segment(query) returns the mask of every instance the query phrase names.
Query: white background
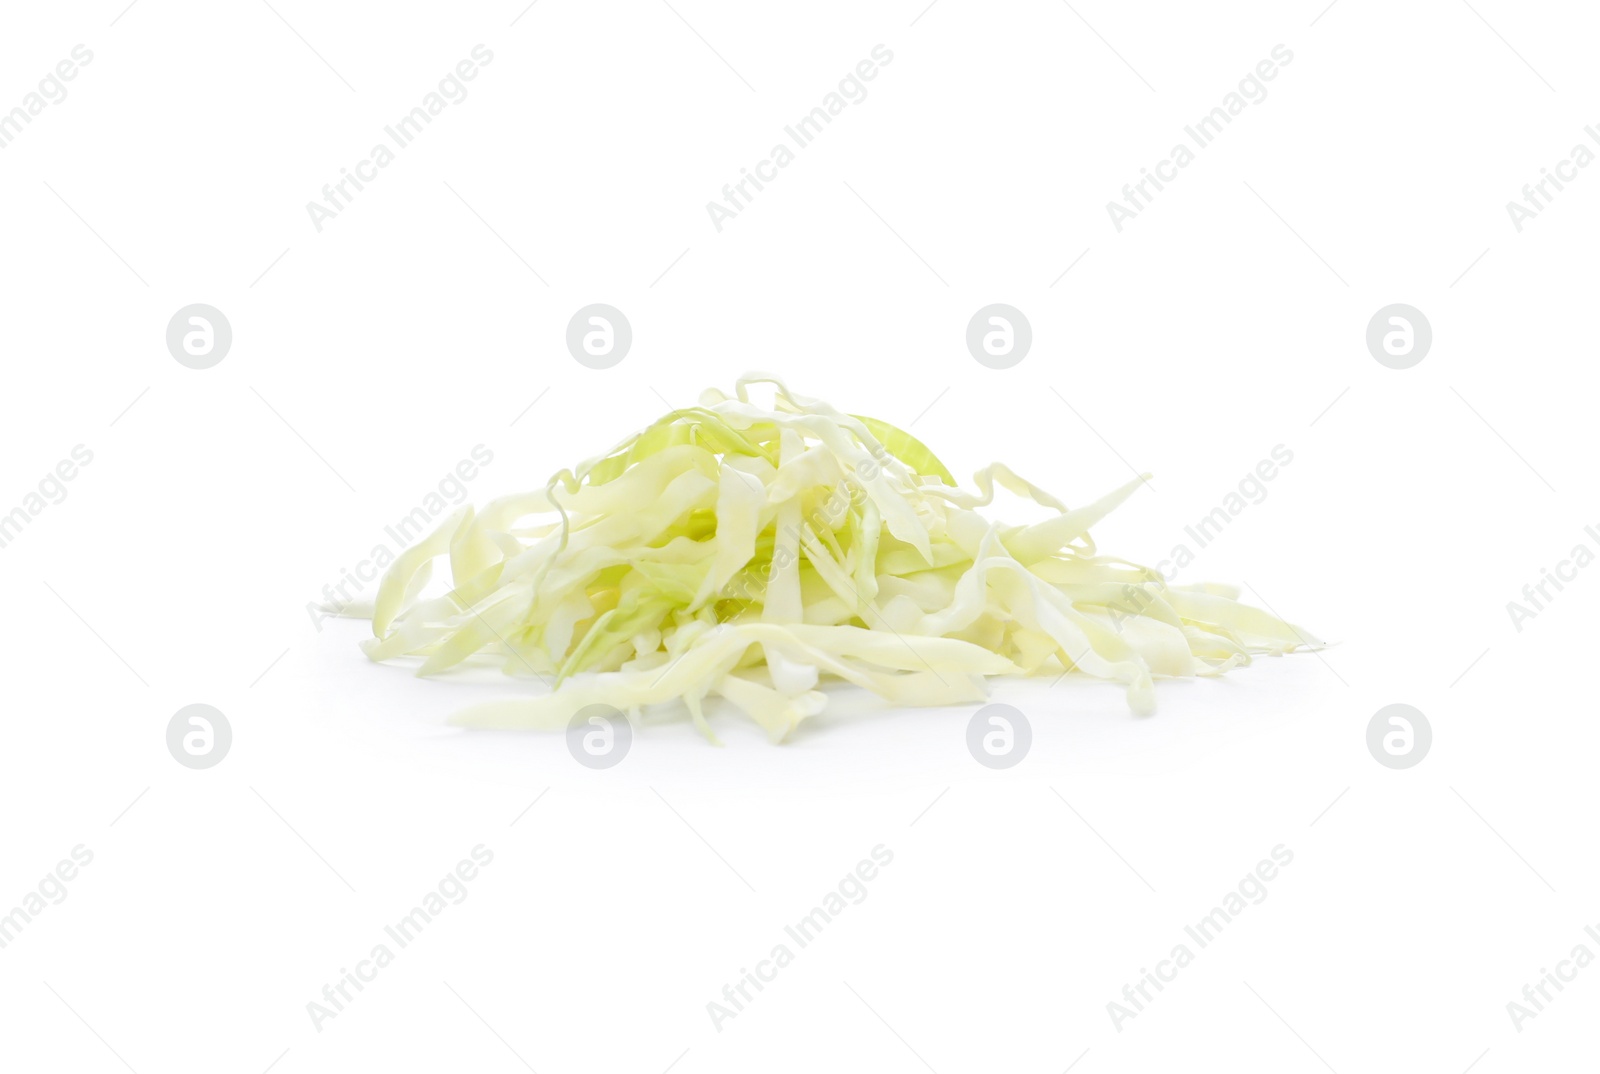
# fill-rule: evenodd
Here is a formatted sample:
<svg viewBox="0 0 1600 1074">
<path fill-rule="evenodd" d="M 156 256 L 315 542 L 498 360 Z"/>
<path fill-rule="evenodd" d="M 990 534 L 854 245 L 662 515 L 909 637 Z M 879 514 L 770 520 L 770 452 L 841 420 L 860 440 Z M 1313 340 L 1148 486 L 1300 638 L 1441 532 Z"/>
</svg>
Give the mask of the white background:
<svg viewBox="0 0 1600 1074">
<path fill-rule="evenodd" d="M 655 0 L 352 4 L 115 0 L 77 5 L 8 5 L 0 38 L 0 108 L 12 107 L 81 42 L 95 59 L 1 154 L 4 417 L 0 511 L 11 510 L 79 443 L 95 460 L 0 555 L 8 708 L 1 774 L 0 910 L 17 904 L 79 843 L 95 858 L 0 954 L 0 1066 L 73 1071 L 625 1070 L 1410 1071 L 1572 1069 L 1591 1060 L 1600 969 L 1587 969 L 1519 1032 L 1505 1008 L 1598 923 L 1591 570 L 1516 631 L 1505 608 L 1600 522 L 1592 484 L 1594 263 L 1600 169 L 1589 168 L 1519 233 L 1504 208 L 1597 124 L 1593 13 L 1578 4 L 1006 2 L 746 4 Z M 462 733 L 444 723 L 462 704 L 518 685 L 420 679 L 361 657 L 352 620 L 315 627 L 305 610 L 478 443 L 494 451 L 470 497 L 524 489 L 747 369 L 914 430 L 960 475 L 1000 458 L 1078 504 L 1148 469 L 1156 479 L 1096 531 L 1102 549 L 1153 564 L 1280 443 L 1295 459 L 1179 580 L 1230 581 L 1338 647 L 1158 688 L 1159 712 L 1138 720 L 1104 683 L 994 682 L 1032 720 L 1033 752 L 1014 770 L 990 772 L 965 752 L 969 708 L 895 713 L 850 698 L 780 749 L 731 715 L 714 750 L 681 721 L 645 729 L 615 770 L 579 768 L 558 736 Z M 881 42 L 895 55 L 854 105 L 719 234 L 704 209 Z M 480 42 L 495 56 L 453 106 L 319 234 L 305 209 Z M 480 842 L 495 858 L 454 905 L 320 1031 L 305 1009 Z M 705 1009 L 879 843 L 895 860 L 744 1012 L 717 1029 Z M 1120 234 L 1105 208 L 1281 42 L 1294 61 Z M 1116 1027 L 1106 1009 L 1279 843 L 1295 860 L 1144 1012 Z M 1433 749 L 1417 768 L 1392 772 L 1366 752 L 1367 721 L 1392 702 L 1415 704 L 1433 723 Z M 567 319 L 591 301 L 625 310 L 635 344 L 610 371 L 583 369 L 562 343 Z M 1026 312 L 1034 349 L 1012 370 L 984 369 L 965 350 L 966 320 L 991 301 Z M 235 740 L 219 767 L 191 772 L 166 753 L 167 720 L 194 701 L 225 711 Z M 1384 369 L 1365 348 L 1367 320 L 1394 301 L 1422 309 L 1436 338 L 1415 369 Z M 167 320 L 195 301 L 224 311 L 235 342 L 215 369 L 190 371 L 166 352 Z"/>
</svg>

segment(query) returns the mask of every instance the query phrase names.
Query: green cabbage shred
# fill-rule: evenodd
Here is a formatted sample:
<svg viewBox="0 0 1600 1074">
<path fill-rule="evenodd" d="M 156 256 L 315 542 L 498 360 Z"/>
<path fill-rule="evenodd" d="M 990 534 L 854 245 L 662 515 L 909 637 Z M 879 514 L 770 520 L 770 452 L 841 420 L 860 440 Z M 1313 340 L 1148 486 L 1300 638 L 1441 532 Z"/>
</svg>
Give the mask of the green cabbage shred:
<svg viewBox="0 0 1600 1074">
<path fill-rule="evenodd" d="M 699 729 L 715 743 L 703 702 L 722 697 L 780 742 L 828 704 L 820 682 L 842 679 L 904 707 L 984 701 L 986 676 L 1079 673 L 1125 684 L 1131 709 L 1144 715 L 1154 709 L 1153 678 L 1219 674 L 1261 655 L 1320 647 L 1321 642 L 1275 616 L 1239 602 L 1232 586 L 1170 584 L 1149 568 L 1098 553 L 1089 529 L 1141 487 L 1147 474 L 1093 502 L 1071 508 L 999 463 L 979 471 L 967 492 L 925 445 L 903 430 L 793 393 L 771 376 L 751 374 L 736 382 L 734 396 L 708 389 L 697 406 L 674 411 L 604 454 L 553 476 L 543 489 L 461 508 L 390 565 L 371 608 L 373 636 L 362 644 L 370 659 L 422 658 L 418 674 L 434 675 L 467 661 L 495 660 L 507 674 L 545 682 L 524 695 L 470 706 L 454 722 L 473 727 L 562 729 L 585 706 L 604 703 L 638 720 L 646 707 L 681 700 Z M 981 515 L 999 486 L 1053 512 L 1044 522 L 1008 526 Z M 424 596 L 434 560 L 447 559 L 451 586 L 442 596 Z M 760 383 L 773 388 L 771 408 L 751 402 L 749 387 Z"/>
</svg>

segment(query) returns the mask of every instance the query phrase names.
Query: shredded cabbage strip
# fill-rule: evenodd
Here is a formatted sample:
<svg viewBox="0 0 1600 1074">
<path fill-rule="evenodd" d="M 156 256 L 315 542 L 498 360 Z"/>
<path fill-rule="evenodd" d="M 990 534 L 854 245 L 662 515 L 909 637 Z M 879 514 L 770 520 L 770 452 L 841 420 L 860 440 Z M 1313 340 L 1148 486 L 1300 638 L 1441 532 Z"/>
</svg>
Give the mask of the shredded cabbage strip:
<svg viewBox="0 0 1600 1074">
<path fill-rule="evenodd" d="M 1154 678 L 1220 674 L 1261 655 L 1319 648 L 1322 642 L 1276 616 L 1239 602 L 1236 588 L 1212 584 L 1171 586 L 1154 570 L 1099 554 L 1088 531 L 1150 479 L 1146 474 L 1097 500 L 1073 509 L 998 462 L 975 474 L 976 494 L 962 489 L 928 448 L 905 431 L 791 392 L 777 378 L 754 373 L 737 380 L 733 397 L 710 388 L 695 407 L 675 411 L 601 455 L 551 477 L 545 488 L 459 509 L 393 562 L 380 583 L 363 649 L 373 661 L 421 657 L 420 674 L 437 674 L 469 660 L 496 659 L 507 675 L 543 678 L 554 690 L 470 706 L 454 722 L 474 727 L 561 729 L 588 704 L 607 704 L 637 719 L 645 706 L 682 700 L 705 737 L 717 741 L 702 708 L 707 696 L 721 696 L 780 742 L 827 705 L 823 676 L 854 684 L 900 706 L 981 702 L 987 676 L 1076 672 L 1124 684 L 1134 712 L 1154 711 Z M 979 515 L 1000 487 L 1056 513 L 1041 523 L 1007 526 Z M 437 560 L 446 559 L 452 588 L 441 597 L 421 597 Z M 752 403 L 749 388 L 758 383 L 774 389 L 771 408 Z"/>
</svg>

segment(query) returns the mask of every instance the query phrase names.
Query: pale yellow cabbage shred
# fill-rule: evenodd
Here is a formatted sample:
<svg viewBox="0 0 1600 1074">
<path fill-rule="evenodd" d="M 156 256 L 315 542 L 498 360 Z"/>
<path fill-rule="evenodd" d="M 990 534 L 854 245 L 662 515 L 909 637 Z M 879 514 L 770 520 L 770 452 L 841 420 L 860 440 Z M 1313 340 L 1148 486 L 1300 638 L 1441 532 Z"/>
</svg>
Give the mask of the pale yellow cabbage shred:
<svg viewBox="0 0 1600 1074">
<path fill-rule="evenodd" d="M 586 705 L 607 704 L 637 720 L 645 707 L 680 700 L 709 739 L 704 700 L 716 695 L 750 716 L 777 742 L 826 707 L 823 677 L 855 684 L 903 707 L 983 701 L 986 676 L 1079 673 L 1122 683 L 1135 713 L 1153 711 L 1153 678 L 1219 674 L 1262 654 L 1318 647 L 1321 642 L 1275 616 L 1237 601 L 1238 590 L 1220 585 L 1169 585 L 1153 570 L 1098 553 L 1088 530 L 1149 480 L 1146 474 L 1093 503 L 1071 508 L 998 463 L 975 474 L 976 493 L 960 490 L 939 460 L 909 433 L 796 394 L 774 378 L 753 373 L 737 381 L 733 397 L 708 389 L 697 407 L 674 412 L 605 454 L 554 476 L 542 490 L 461 508 L 393 563 L 380 584 L 364 649 L 373 660 L 421 657 L 420 675 L 487 658 L 530 681 L 528 694 L 471 706 L 455 722 L 474 727 L 562 729 Z M 1055 512 L 1044 522 L 1009 526 L 983 517 L 999 486 Z M 435 560 L 447 560 L 452 588 L 443 597 L 421 598 Z M 774 390 L 770 408 L 751 401 L 749 388 L 759 383 Z"/>
</svg>

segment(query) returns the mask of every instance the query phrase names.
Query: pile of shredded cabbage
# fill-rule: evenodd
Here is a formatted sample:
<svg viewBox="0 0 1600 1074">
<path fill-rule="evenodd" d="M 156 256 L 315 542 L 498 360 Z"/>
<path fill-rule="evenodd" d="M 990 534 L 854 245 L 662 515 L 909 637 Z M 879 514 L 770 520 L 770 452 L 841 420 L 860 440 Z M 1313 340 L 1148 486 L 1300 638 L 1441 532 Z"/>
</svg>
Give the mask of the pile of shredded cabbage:
<svg viewBox="0 0 1600 1074">
<path fill-rule="evenodd" d="M 976 493 L 962 490 L 932 452 L 905 431 L 796 394 L 772 377 L 753 374 L 738 380 L 733 398 L 713 389 L 602 455 L 553 476 L 544 489 L 462 508 L 395 560 L 382 581 L 371 612 L 374 637 L 362 645 L 373 661 L 417 655 L 424 676 L 487 656 L 509 674 L 545 680 L 534 694 L 469 707 L 455 721 L 476 727 L 560 729 L 589 704 L 608 704 L 637 720 L 645 706 L 680 700 L 712 742 L 703 702 L 715 694 L 747 714 L 777 742 L 827 706 L 823 676 L 855 684 L 899 706 L 927 706 L 981 701 L 985 676 L 1079 673 L 1124 683 L 1134 712 L 1153 711 L 1153 677 L 1222 673 L 1261 653 L 1283 653 L 1322 644 L 1274 615 L 1237 602 L 1237 589 L 1215 585 L 1168 586 L 1156 571 L 1098 553 L 1088 530 L 1141 486 L 1148 474 L 1094 502 L 1071 508 L 999 463 L 975 474 Z M 1005 525 L 980 515 L 999 486 L 1055 512 L 1034 525 Z M 447 557 L 452 587 L 442 596 L 423 598 L 434 559 Z M 751 384 L 773 386 L 771 408 L 750 401 Z"/>
</svg>

